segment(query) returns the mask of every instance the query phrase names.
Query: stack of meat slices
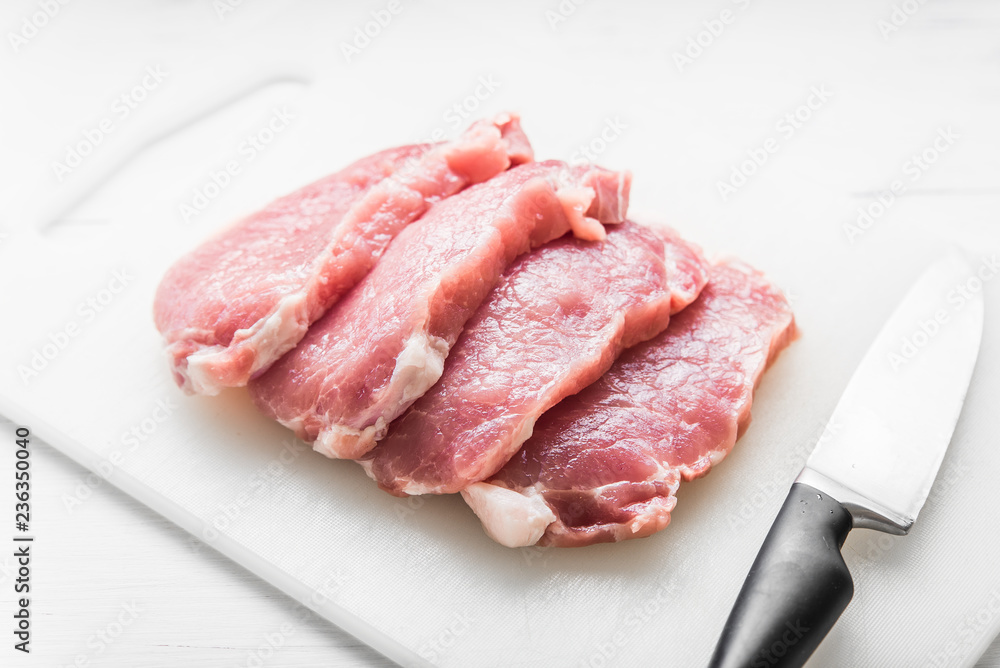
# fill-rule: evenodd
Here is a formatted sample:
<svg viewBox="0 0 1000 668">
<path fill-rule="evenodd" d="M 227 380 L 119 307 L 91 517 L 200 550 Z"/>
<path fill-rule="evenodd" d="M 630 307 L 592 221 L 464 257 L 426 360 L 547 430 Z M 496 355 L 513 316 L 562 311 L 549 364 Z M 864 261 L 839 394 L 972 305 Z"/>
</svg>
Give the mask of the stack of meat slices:
<svg viewBox="0 0 1000 668">
<path fill-rule="evenodd" d="M 355 459 L 384 490 L 396 495 L 461 493 L 492 538 L 505 545 L 577 546 L 647 536 L 667 526 L 679 483 L 703 475 L 727 454 L 748 423 L 753 392 L 765 368 L 796 334 L 789 302 L 762 274 L 735 260 L 709 264 L 699 249 L 668 229 L 626 221 L 631 175 L 594 166 L 571 166 L 559 161 L 536 162 L 515 114 L 476 123 L 450 143 L 389 148 L 277 201 L 211 239 L 176 263 L 160 284 L 154 307 L 157 326 L 164 335 L 175 379 L 186 392 L 216 394 L 221 388 L 247 385 L 255 405 L 329 457 Z"/>
</svg>

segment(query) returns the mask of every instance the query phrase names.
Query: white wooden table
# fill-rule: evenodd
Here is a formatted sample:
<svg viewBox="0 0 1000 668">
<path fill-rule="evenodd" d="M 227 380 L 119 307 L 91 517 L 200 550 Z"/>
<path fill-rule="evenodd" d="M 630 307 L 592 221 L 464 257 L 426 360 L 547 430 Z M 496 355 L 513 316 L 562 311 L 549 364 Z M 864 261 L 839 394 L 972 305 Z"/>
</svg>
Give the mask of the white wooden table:
<svg viewBox="0 0 1000 668">
<path fill-rule="evenodd" d="M 33 644 L 48 659 L 43 663 L 19 660 L 17 665 L 100 666 L 126 667 L 183 666 L 195 668 L 281 666 L 287 668 L 387 667 L 396 665 L 209 548 L 169 522 L 106 483 L 95 486 L 85 502 L 70 511 L 63 500 L 87 483 L 89 472 L 40 441 L 33 444 L 37 494 L 34 506 L 37 594 L 34 605 L 37 616 Z M 0 600 L 7 601 L 13 564 L 10 554 L 0 560 Z M 975 668 L 1000 667 L 1000 639 L 996 640 Z M 127 606 L 134 606 L 138 615 L 119 633 L 114 625 Z M 15 427 L 5 420 L 0 425 L 0 436 L 9 441 Z M 10 649 L 3 647 L 0 656 L 9 656 Z"/>
<path fill-rule="evenodd" d="M 40 441 L 33 446 L 34 498 L 32 512 L 35 557 L 32 566 L 34 627 L 32 641 L 34 656 L 19 657 L 5 643 L 0 652 L 0 665 L 51 666 L 199 666 L 389 666 L 393 663 L 288 598 L 139 503 L 104 482 L 80 494 L 80 485 L 87 489 L 89 472 Z M 0 586 L 4 613 L 12 609 L 9 594 L 16 565 L 7 551 L 0 561 Z M 13 427 L 5 420 L 0 429 L 8 442 L 13 438 Z M 65 499 L 86 497 L 69 511 Z"/>
</svg>

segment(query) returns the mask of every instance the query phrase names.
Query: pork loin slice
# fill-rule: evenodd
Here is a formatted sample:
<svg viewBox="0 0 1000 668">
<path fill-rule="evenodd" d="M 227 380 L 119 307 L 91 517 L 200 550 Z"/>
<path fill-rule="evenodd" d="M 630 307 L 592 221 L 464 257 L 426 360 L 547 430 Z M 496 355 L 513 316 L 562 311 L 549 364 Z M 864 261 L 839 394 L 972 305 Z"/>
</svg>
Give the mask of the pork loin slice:
<svg viewBox="0 0 1000 668">
<path fill-rule="evenodd" d="M 370 271 L 392 238 L 434 202 L 491 177 L 512 165 L 530 161 L 531 149 L 515 115 L 504 114 L 488 122 L 476 122 L 456 140 L 437 145 L 408 146 L 380 152 L 278 200 L 212 238 L 174 264 L 159 285 L 154 304 L 155 322 L 164 336 L 175 380 L 188 393 L 217 394 L 223 387 L 244 386 L 254 374 L 261 372 L 297 343 L 314 321 Z"/>
<path fill-rule="evenodd" d="M 444 361 L 467 321 L 515 257 L 574 229 L 579 236 L 604 237 L 603 224 L 623 221 L 626 212 L 630 175 L 590 166 L 572 167 L 557 161 L 524 164 L 433 206 L 428 214 L 398 235 L 376 267 L 353 291 L 313 325 L 301 343 L 264 374 L 249 383 L 250 394 L 261 411 L 293 429 L 301 439 L 315 441 L 314 448 L 330 457 L 358 459 L 371 449 L 385 433 L 387 426 L 435 383 L 442 373 Z"/>
<path fill-rule="evenodd" d="M 724 458 L 749 422 L 753 391 L 766 367 L 795 336 L 794 318 L 784 295 L 760 273 L 735 261 L 712 266 L 708 283 L 697 300 L 674 317 L 663 334 L 626 351 L 600 380 L 541 416 L 533 435 L 497 475 L 485 482 L 475 483 L 463 491 L 463 497 L 481 519 L 488 534 L 508 547 L 530 545 L 577 546 L 646 536 L 667 527 L 679 482 L 699 477 Z"/>
<path fill-rule="evenodd" d="M 670 231 L 654 230 L 629 221 L 608 231 L 605 242 L 588 242 L 566 236 L 515 260 L 468 324 L 446 361 L 442 378 L 401 417 L 361 464 L 383 489 L 396 494 L 451 493 L 494 475 L 531 434 L 536 419 L 562 399 L 585 388 L 606 372 L 623 349 L 655 336 L 666 328 L 671 315 L 693 302 L 706 282 L 708 266 L 700 252 Z"/>
</svg>

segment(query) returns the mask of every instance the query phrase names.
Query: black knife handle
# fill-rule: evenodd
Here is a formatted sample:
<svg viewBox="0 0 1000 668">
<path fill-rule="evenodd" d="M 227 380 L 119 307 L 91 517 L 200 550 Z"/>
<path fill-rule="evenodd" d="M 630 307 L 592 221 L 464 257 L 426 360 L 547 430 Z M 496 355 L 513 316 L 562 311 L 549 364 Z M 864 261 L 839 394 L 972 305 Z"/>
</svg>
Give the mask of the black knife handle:
<svg viewBox="0 0 1000 668">
<path fill-rule="evenodd" d="M 835 623 L 853 597 L 853 582 L 840 550 L 852 526 L 851 515 L 835 500 L 804 483 L 794 483 L 753 564 L 727 621 L 708 668 L 798 668 L 804 664 Z"/>
</svg>

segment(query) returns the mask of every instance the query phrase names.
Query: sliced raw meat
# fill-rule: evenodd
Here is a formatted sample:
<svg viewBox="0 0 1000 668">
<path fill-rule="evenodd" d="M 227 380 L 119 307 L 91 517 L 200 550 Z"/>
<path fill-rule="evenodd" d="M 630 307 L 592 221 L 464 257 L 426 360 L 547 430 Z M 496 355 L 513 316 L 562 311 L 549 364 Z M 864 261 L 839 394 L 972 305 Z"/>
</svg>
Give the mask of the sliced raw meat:
<svg viewBox="0 0 1000 668">
<path fill-rule="evenodd" d="M 439 203 L 397 237 L 376 267 L 350 294 L 313 325 L 302 343 L 249 385 L 253 399 L 263 412 L 279 420 L 327 456 L 357 459 L 370 450 L 392 421 L 434 384 L 442 373 L 444 361 L 467 321 L 517 255 L 559 237 L 572 228 L 580 235 L 604 237 L 603 224 L 623 221 L 626 211 L 630 175 L 588 166 L 571 168 L 560 161 L 525 164 Z"/>
<path fill-rule="evenodd" d="M 157 327 L 164 336 L 176 382 L 188 393 L 216 394 L 222 387 L 241 386 L 295 345 L 314 321 L 370 271 L 392 238 L 408 224 L 422 215 L 433 202 L 487 179 L 513 165 L 531 160 L 531 150 L 514 115 L 502 115 L 490 122 L 477 122 L 456 140 L 438 145 L 408 146 L 384 151 L 363 159 L 337 173 L 278 200 L 226 230 L 179 260 L 165 275 L 156 294 L 154 313 Z"/>
<path fill-rule="evenodd" d="M 627 351 L 599 381 L 550 410 L 539 419 L 533 436 L 494 478 L 472 485 L 462 492 L 492 538 L 508 546 L 531 545 L 577 546 L 646 536 L 667 527 L 679 482 L 699 477 L 724 458 L 749 422 L 753 391 L 765 368 L 795 336 L 794 320 L 787 299 L 763 275 L 742 264 L 731 262 L 714 266 L 699 299 L 675 316 L 664 333 Z"/>
<path fill-rule="evenodd" d="M 707 278 L 707 265 L 700 252 L 670 231 L 653 230 L 629 221 L 608 231 L 605 242 L 586 242 L 567 235 L 522 257 L 509 267 L 496 287 L 469 322 L 446 361 L 442 378 L 401 417 L 362 463 L 383 489 L 398 494 L 451 493 L 494 475 L 531 434 L 536 419 L 562 399 L 587 387 L 607 371 L 622 350 L 661 333 L 672 315 L 696 299 Z"/>
</svg>

